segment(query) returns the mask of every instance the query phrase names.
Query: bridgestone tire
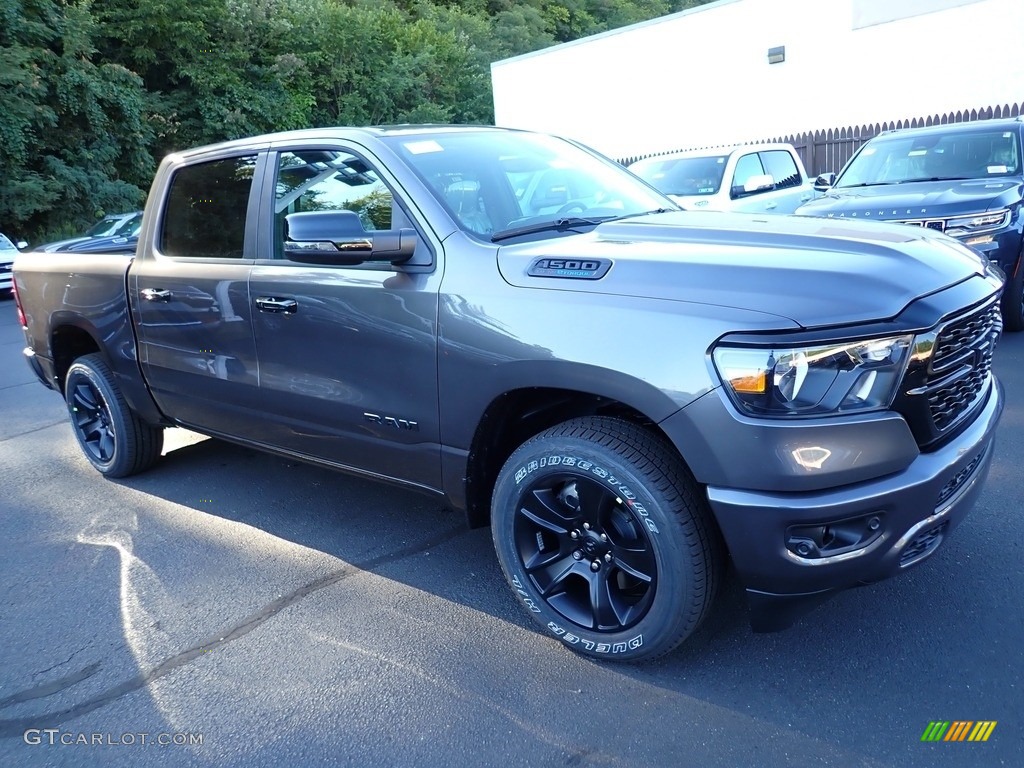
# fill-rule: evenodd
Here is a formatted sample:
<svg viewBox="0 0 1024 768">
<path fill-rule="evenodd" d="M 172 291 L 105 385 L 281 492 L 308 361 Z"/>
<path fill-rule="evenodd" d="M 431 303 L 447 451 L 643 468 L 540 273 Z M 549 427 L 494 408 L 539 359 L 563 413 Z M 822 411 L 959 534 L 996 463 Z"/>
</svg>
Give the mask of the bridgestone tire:
<svg viewBox="0 0 1024 768">
<path fill-rule="evenodd" d="M 500 472 L 492 498 L 492 534 L 499 562 L 516 596 L 538 626 L 581 654 L 605 660 L 632 661 L 651 659 L 668 653 L 694 632 L 709 611 L 722 576 L 724 556 L 721 538 L 698 486 L 672 447 L 661 436 L 628 422 L 612 418 L 590 417 L 565 422 L 530 439 L 514 452 Z"/>
<path fill-rule="evenodd" d="M 65 395 L 73 431 L 87 459 L 102 474 L 111 478 L 120 478 L 141 472 L 153 465 L 160 457 L 163 445 L 163 429 L 145 423 L 130 409 L 116 384 L 113 373 L 100 355 L 90 354 L 77 359 L 68 370 L 65 383 Z"/>
</svg>

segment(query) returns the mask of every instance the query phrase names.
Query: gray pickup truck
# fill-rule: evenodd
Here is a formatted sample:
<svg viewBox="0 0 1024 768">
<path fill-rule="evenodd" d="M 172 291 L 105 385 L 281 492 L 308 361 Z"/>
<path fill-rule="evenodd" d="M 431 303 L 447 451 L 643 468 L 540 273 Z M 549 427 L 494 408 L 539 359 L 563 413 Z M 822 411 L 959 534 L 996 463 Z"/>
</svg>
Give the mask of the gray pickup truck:
<svg viewBox="0 0 1024 768">
<path fill-rule="evenodd" d="M 16 301 L 27 340 L 25 358 L 42 383 L 63 394 L 84 456 L 103 474 L 117 478 L 148 469 L 162 454 L 162 428 L 177 425 L 253 447 L 421 490 L 466 513 L 471 525 L 490 525 L 499 561 L 517 599 L 543 631 L 593 658 L 633 660 L 667 654 L 695 630 L 710 609 L 729 557 L 747 591 L 754 629 L 776 629 L 835 591 L 893 576 L 929 558 L 975 503 L 988 470 L 1003 396 L 990 368 L 1000 326 L 1001 279 L 978 254 L 940 233 L 894 225 L 683 211 L 627 170 L 573 143 L 537 134 L 489 128 L 324 129 L 271 135 L 173 154 L 164 160 L 151 188 L 136 255 L 22 254 L 15 264 Z M 555 211 L 532 205 L 538 186 L 571 168 L 574 191 Z"/>
</svg>

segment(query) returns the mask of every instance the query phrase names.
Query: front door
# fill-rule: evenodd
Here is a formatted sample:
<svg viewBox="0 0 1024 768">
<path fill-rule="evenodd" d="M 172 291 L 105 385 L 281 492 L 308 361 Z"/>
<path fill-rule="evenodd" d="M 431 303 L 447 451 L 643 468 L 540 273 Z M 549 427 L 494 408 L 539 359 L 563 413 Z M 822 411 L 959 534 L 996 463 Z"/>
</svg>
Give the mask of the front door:
<svg viewBox="0 0 1024 768">
<path fill-rule="evenodd" d="M 437 314 L 440 271 L 431 267 L 405 268 L 379 262 L 353 266 L 319 266 L 292 262 L 283 258 L 285 216 L 296 211 L 343 210 L 357 211 L 367 231 L 417 226 L 373 162 L 349 148 L 294 148 L 272 156 L 267 175 L 273 198 L 272 229 L 268 224 L 250 279 L 251 305 L 260 370 L 260 394 L 264 410 L 275 416 L 266 438 L 271 444 L 338 465 L 431 488 L 440 488 L 440 461 L 437 384 Z M 415 261 L 434 264 L 433 251 L 420 230 L 417 247 L 431 252 L 418 251 Z"/>
</svg>

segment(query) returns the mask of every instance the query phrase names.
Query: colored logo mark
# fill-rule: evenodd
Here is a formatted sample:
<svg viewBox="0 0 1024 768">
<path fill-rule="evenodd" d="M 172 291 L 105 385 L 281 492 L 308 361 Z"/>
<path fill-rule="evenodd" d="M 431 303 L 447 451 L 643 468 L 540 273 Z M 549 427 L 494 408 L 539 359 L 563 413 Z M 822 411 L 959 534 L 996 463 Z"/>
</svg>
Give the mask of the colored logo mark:
<svg viewBox="0 0 1024 768">
<path fill-rule="evenodd" d="M 988 740 L 997 725 L 997 721 L 931 721 L 925 730 L 921 738 L 921 742 L 954 741 L 959 742 L 968 741 L 975 742 Z"/>
</svg>

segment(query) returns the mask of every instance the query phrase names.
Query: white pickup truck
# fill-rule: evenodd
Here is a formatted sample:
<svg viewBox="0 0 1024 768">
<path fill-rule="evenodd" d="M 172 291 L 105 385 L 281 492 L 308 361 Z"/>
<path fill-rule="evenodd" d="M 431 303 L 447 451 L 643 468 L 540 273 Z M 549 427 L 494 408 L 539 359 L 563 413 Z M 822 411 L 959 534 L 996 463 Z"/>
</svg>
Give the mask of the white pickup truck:
<svg viewBox="0 0 1024 768">
<path fill-rule="evenodd" d="M 795 147 L 789 144 L 755 144 L 687 151 L 656 156 L 637 161 L 628 166 L 631 171 L 676 201 L 684 209 L 790 214 L 816 194 Z"/>
</svg>

